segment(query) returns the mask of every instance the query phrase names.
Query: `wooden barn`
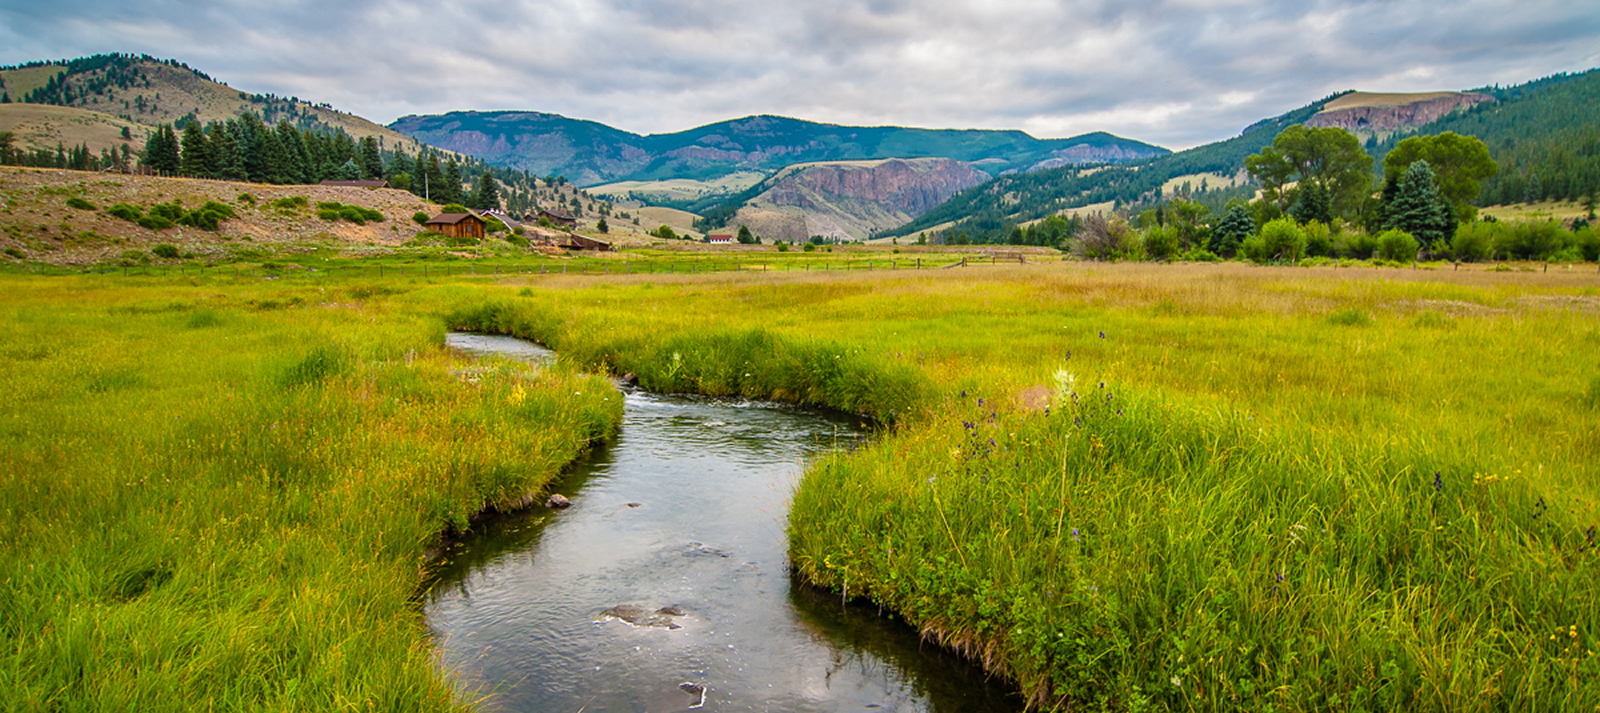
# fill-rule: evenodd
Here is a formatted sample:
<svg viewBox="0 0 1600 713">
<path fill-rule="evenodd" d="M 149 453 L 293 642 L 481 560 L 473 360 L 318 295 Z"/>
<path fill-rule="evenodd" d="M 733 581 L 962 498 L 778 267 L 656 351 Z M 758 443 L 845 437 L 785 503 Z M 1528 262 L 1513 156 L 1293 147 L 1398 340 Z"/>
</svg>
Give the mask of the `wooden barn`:
<svg viewBox="0 0 1600 713">
<path fill-rule="evenodd" d="M 538 217 L 547 221 L 552 225 L 572 229 L 577 227 L 577 219 L 564 213 L 540 209 L 538 212 Z"/>
<path fill-rule="evenodd" d="M 434 217 L 425 224 L 425 228 L 450 237 L 482 239 L 485 234 L 485 221 L 472 213 L 445 213 Z"/>
<path fill-rule="evenodd" d="M 730 232 L 712 232 L 707 234 L 706 239 L 706 243 L 717 244 L 730 244 L 734 242 L 734 234 Z"/>
</svg>

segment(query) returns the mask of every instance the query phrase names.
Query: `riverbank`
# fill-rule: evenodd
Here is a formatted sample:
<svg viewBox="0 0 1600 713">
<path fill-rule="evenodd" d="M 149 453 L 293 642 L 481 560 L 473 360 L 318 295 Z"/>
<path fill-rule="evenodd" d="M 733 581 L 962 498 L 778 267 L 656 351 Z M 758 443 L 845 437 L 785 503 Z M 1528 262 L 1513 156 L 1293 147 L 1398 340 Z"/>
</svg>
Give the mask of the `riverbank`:
<svg viewBox="0 0 1600 713">
<path fill-rule="evenodd" d="M 0 356 L 0 389 L 8 395 L 0 420 L 0 581 L 0 709 L 462 710 L 468 704 L 437 669 L 414 598 L 425 547 L 483 507 L 538 491 L 592 442 L 614 430 L 622 402 L 606 380 L 557 367 L 536 372 L 510 363 L 482 363 L 446 352 L 441 322 L 396 303 L 404 285 L 353 283 L 334 288 L 176 280 L 150 285 L 105 278 L 5 278 L 0 316 L 7 339 Z"/>
<path fill-rule="evenodd" d="M 803 481 L 790 517 L 793 565 L 810 580 L 899 612 L 934 638 L 1010 677 L 1040 707 L 1254 709 L 1347 708 L 1585 710 L 1600 702 L 1592 640 L 1600 615 L 1594 543 L 1597 366 L 1579 357 L 1600 345 L 1600 299 L 1593 286 L 1547 279 L 1292 270 L 1098 266 L 1062 272 L 1022 268 L 981 276 L 920 276 L 902 279 L 626 281 L 532 289 L 461 312 L 476 324 L 514 324 L 593 365 L 661 376 L 707 353 L 718 388 L 763 389 L 759 374 L 785 362 L 790 343 L 826 334 L 838 359 L 859 358 L 851 382 L 872 383 L 875 369 L 906 369 L 929 380 L 894 408 L 898 425 L 879 443 L 815 467 Z"/>
<path fill-rule="evenodd" d="M 280 282 L 99 277 L 7 278 L 0 386 L 17 396 L 4 413 L 2 611 L 8 652 L 0 676 L 10 707 L 199 707 L 192 700 L 240 708 L 455 708 L 408 597 L 424 542 L 527 471 L 509 463 L 561 464 L 615 419 L 606 381 L 559 369 L 532 381 L 515 369 L 468 369 L 438 348 L 446 324 L 529 336 L 557 348 L 574 367 L 636 374 L 647 389 L 790 399 L 875 415 L 892 424 L 881 441 L 819 464 L 803 479 L 790 521 L 791 561 L 812 580 L 901 611 L 917 626 L 1013 677 L 1040 705 L 1082 708 L 1347 708 L 1589 710 L 1600 702 L 1592 640 L 1600 621 L 1592 536 L 1600 440 L 1600 291 L 1590 275 L 1182 265 L 1034 265 L 963 271 L 572 276 Z"/>
</svg>

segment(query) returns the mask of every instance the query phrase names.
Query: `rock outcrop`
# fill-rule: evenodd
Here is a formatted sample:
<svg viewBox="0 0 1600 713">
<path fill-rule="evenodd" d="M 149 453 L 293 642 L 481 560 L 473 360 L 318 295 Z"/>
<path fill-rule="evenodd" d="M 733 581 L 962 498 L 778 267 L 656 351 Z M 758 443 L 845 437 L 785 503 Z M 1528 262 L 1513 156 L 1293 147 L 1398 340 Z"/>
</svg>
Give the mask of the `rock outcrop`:
<svg viewBox="0 0 1600 713">
<path fill-rule="evenodd" d="M 967 163 L 948 159 L 922 158 L 818 163 L 795 166 L 782 172 L 769 190 L 744 205 L 730 225 L 746 225 L 763 237 L 788 241 L 803 241 L 814 235 L 847 240 L 863 239 L 875 232 L 896 227 L 936 207 L 956 193 L 988 180 L 988 175 Z"/>
<path fill-rule="evenodd" d="M 1493 100 L 1490 96 L 1476 93 L 1440 92 L 1426 95 L 1400 95 L 1401 98 L 1418 97 L 1413 101 L 1402 101 L 1394 95 L 1358 93 L 1341 97 L 1305 122 L 1307 126 L 1341 128 L 1359 135 L 1386 134 L 1427 124 L 1449 113 Z"/>
</svg>

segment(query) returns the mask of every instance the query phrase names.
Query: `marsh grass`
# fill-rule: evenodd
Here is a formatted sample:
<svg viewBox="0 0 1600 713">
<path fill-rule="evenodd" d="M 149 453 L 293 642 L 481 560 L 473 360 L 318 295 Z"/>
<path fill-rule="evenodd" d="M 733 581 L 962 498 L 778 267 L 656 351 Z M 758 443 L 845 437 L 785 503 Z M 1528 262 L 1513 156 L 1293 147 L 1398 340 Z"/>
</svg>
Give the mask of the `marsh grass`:
<svg viewBox="0 0 1600 713">
<path fill-rule="evenodd" d="M 0 386 L 16 396 L 4 417 L 1 622 L 8 646 L 0 678 L 10 708 L 443 708 L 458 704 L 432 665 L 416 611 L 406 603 L 423 545 L 488 502 L 519 497 L 615 423 L 619 402 L 576 368 L 635 373 L 651 389 L 794 399 L 877 415 L 894 424 L 874 444 L 818 462 L 801 483 L 790 518 L 793 565 L 808 579 L 901 612 L 927 634 L 1010 676 L 1039 706 L 1075 710 L 1592 710 L 1596 705 L 1595 469 L 1600 447 L 1593 358 L 1600 298 L 1591 274 L 1076 264 L 909 271 L 775 271 L 281 281 L 8 278 Z M 525 336 L 559 349 L 562 366 L 537 374 L 511 364 L 467 366 L 437 349 L 446 325 Z"/>
<path fill-rule="evenodd" d="M 1599 310 L 1585 280 L 1472 273 L 1237 268 L 1225 266 L 1013 268 L 963 274 L 661 278 L 521 284 L 487 296 L 459 294 L 452 321 L 544 339 L 580 361 L 688 390 L 743 388 L 741 365 L 776 365 L 817 338 L 834 354 L 860 353 L 864 368 L 909 367 L 929 380 L 895 425 L 874 445 L 830 458 L 808 471 L 790 514 L 793 565 L 809 580 L 901 613 L 930 636 L 1013 678 L 1037 706 L 1056 709 L 1343 710 L 1592 710 L 1600 701 L 1593 637 L 1600 620 L 1593 457 L 1600 454 L 1586 351 Z M 702 361 L 716 378 L 683 371 Z"/>
<path fill-rule="evenodd" d="M 479 508 L 536 493 L 589 443 L 610 433 L 620 417 L 620 399 L 604 381 L 559 368 L 536 371 L 516 364 L 467 362 L 442 350 L 443 325 L 434 318 L 392 309 L 382 300 L 263 288 L 167 285 L 158 289 L 102 280 L 9 278 L 0 315 L 11 345 L 0 360 L 0 386 L 9 395 L 0 422 L 0 581 L 0 710 L 456 710 L 465 705 L 435 666 L 414 598 L 425 548 L 443 531 L 466 528 Z M 268 300 L 282 306 L 265 312 L 251 306 Z M 349 291 L 379 295 L 393 286 Z"/>
</svg>

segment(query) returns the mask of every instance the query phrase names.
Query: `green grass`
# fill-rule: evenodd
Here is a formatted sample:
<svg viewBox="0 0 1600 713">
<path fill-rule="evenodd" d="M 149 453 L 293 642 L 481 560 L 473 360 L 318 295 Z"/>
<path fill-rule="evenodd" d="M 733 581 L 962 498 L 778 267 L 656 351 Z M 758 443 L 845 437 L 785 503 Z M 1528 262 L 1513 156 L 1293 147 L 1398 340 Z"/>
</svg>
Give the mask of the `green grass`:
<svg viewBox="0 0 1600 713">
<path fill-rule="evenodd" d="M 0 386 L 9 395 L 0 419 L 0 580 L 0 710 L 331 710 L 455 710 L 462 706 L 448 679 L 436 673 L 414 597 L 426 547 L 443 531 L 465 528 L 479 508 L 536 493 L 591 441 L 610 432 L 620 417 L 620 400 L 603 380 L 559 368 L 538 373 L 517 365 L 459 359 L 441 349 L 443 326 L 435 317 L 391 307 L 390 288 L 340 290 L 133 284 L 110 278 L 7 279 L 0 317 L 8 336 L 0 362 Z"/>
<path fill-rule="evenodd" d="M 803 479 L 790 516 L 793 565 L 803 576 L 848 596 L 871 599 L 1009 677 L 1041 707 L 1080 710 L 1593 710 L 1600 701 L 1594 640 L 1600 620 L 1595 551 L 1600 289 L 1591 273 L 1053 264 L 919 271 L 749 270 L 337 278 L 284 269 L 270 282 L 222 274 L 153 277 L 7 278 L 0 387 L 18 396 L 0 420 L 4 598 L 6 650 L 0 681 L 14 707 L 436 708 L 453 706 L 447 678 L 432 669 L 416 611 L 405 604 L 424 544 L 483 504 L 529 491 L 616 419 L 609 388 L 565 368 L 634 372 L 647 388 L 794 400 L 873 414 L 890 424 L 876 443 L 817 463 Z M 565 367 L 538 377 L 512 366 L 463 364 L 436 348 L 445 325 L 529 336 L 560 350 Z"/>
</svg>

